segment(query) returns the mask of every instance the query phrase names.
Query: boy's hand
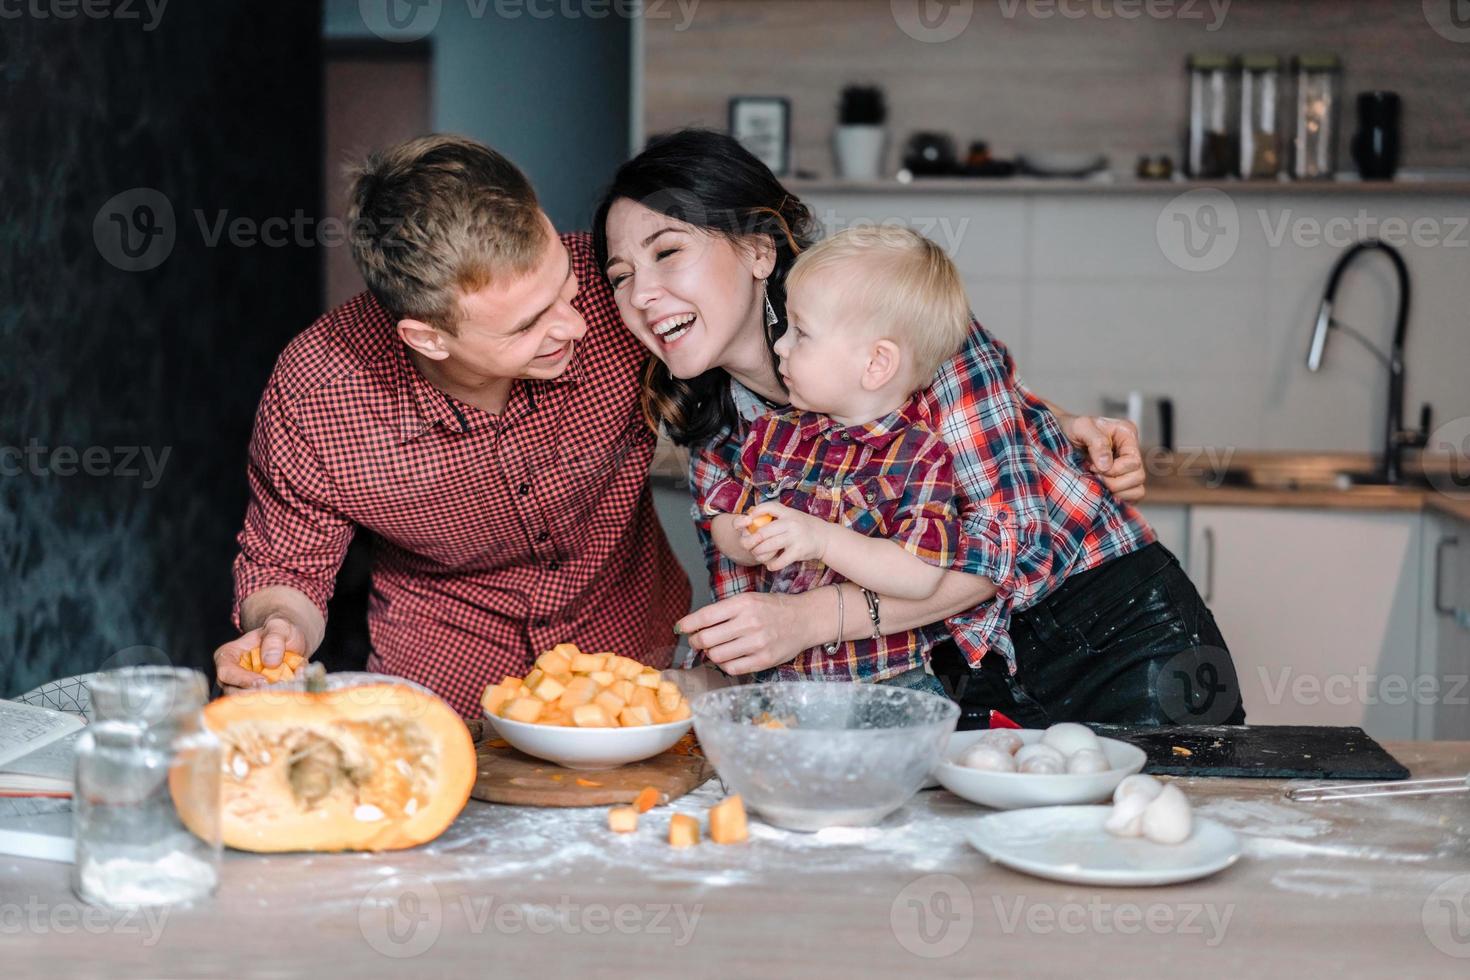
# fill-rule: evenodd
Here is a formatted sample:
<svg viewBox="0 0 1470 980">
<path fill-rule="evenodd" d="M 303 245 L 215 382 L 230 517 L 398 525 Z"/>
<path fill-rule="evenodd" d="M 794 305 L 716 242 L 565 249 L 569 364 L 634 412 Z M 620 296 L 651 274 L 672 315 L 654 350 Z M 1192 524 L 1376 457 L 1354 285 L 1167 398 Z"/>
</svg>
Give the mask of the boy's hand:
<svg viewBox="0 0 1470 980">
<path fill-rule="evenodd" d="M 747 514 L 736 518 L 736 526 L 743 531 L 740 542 L 768 571 L 779 571 L 794 562 L 809 560 L 822 561 L 832 525 L 815 517 L 774 502 L 759 504 Z M 771 518 L 770 522 L 752 531 L 749 526 L 764 516 Z"/>
</svg>

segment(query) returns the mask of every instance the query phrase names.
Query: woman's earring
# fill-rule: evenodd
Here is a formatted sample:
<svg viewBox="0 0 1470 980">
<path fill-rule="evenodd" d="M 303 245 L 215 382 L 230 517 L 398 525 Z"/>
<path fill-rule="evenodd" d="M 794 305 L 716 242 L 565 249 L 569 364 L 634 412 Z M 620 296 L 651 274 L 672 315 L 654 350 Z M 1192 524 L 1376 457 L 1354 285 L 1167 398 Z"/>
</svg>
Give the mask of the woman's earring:
<svg viewBox="0 0 1470 980">
<path fill-rule="evenodd" d="M 767 328 L 773 327 L 778 321 L 778 317 L 769 296 L 769 291 L 768 286 L 763 285 L 763 295 L 765 322 Z"/>
</svg>

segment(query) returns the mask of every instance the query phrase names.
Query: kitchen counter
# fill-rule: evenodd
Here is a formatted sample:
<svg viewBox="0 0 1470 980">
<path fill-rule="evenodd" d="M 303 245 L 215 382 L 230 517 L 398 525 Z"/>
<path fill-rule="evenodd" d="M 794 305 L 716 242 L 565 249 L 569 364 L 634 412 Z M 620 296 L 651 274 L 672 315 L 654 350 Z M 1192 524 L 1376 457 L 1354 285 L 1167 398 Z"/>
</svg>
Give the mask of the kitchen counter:
<svg viewBox="0 0 1470 980">
<path fill-rule="evenodd" d="M 700 814 L 719 797 L 718 782 L 647 816 L 638 834 L 620 838 L 605 832 L 605 809 L 541 810 L 472 803 L 440 840 L 416 850 L 378 855 L 226 855 L 219 895 L 199 907 L 146 915 L 99 914 L 78 903 L 67 888 L 68 865 L 0 857 L 0 958 L 31 976 L 426 976 L 444 973 L 508 976 L 803 976 L 904 975 L 916 971 L 972 976 L 1456 976 L 1470 964 L 1470 795 L 1307 804 L 1285 801 L 1282 780 L 1180 779 L 1199 812 L 1236 829 L 1246 850 L 1238 864 L 1206 880 L 1155 889 L 1112 889 L 1052 883 L 993 866 L 963 841 L 965 829 L 983 811 L 941 790 L 923 792 L 881 827 L 796 835 L 753 822 L 751 843 L 672 851 L 661 841 L 671 810 Z M 1418 776 L 1462 774 L 1470 767 L 1470 742 L 1404 742 L 1385 746 Z"/>
<path fill-rule="evenodd" d="M 1225 455 L 1187 450 L 1172 455 L 1150 451 L 1146 464 L 1150 474 L 1144 504 L 1190 506 L 1201 505 L 1279 507 L 1406 511 L 1434 510 L 1462 520 L 1470 520 L 1470 486 L 1451 493 L 1431 488 L 1403 486 L 1356 486 L 1346 490 L 1333 488 L 1325 474 L 1337 472 L 1366 472 L 1372 468 L 1372 457 L 1362 453 L 1229 452 Z M 687 484 L 687 452 L 662 439 L 649 472 L 654 478 L 683 489 Z M 1222 483 L 1223 471 L 1248 471 L 1261 474 L 1264 484 L 1247 486 Z M 1443 475 L 1437 485 L 1454 489 L 1465 482 L 1447 475 L 1448 460 L 1425 463 L 1430 471 Z"/>
</svg>

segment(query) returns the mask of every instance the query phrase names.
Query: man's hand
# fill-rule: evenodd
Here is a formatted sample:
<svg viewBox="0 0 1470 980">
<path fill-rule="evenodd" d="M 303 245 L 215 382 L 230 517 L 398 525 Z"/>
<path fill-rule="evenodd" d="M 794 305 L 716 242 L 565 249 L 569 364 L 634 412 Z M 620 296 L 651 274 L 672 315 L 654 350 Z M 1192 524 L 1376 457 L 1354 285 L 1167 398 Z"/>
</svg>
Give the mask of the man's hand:
<svg viewBox="0 0 1470 980">
<path fill-rule="evenodd" d="M 233 694 L 269 683 L 265 677 L 238 665 L 240 657 L 255 648 L 260 646 L 262 663 L 266 666 L 278 666 L 287 650 L 299 652 L 305 656 L 308 649 L 303 630 L 282 616 L 270 616 L 261 627 L 248 631 L 236 639 L 222 645 L 213 653 L 217 678 L 225 694 Z"/>
<path fill-rule="evenodd" d="M 679 621 L 675 628 L 688 636 L 691 647 L 704 652 L 706 659 L 731 675 L 747 674 L 791 661 L 805 649 L 819 641 L 805 636 L 813 627 L 810 613 L 803 615 L 800 606 L 813 593 L 790 595 L 749 592 L 733 596 L 696 610 Z M 828 634 L 836 631 L 835 601 L 824 588 L 817 591 L 833 604 Z"/>
<path fill-rule="evenodd" d="M 1101 480 L 1110 493 L 1119 501 L 1134 503 L 1144 498 L 1146 477 L 1136 426 L 1126 420 L 1096 416 L 1077 416 L 1055 411 L 1065 435 L 1072 444 L 1088 454 L 1090 468 Z"/>
<path fill-rule="evenodd" d="M 767 502 L 754 507 L 745 518 L 745 531 L 739 542 L 769 571 L 778 571 L 795 562 L 808 560 L 819 561 L 823 558 L 832 525 L 815 517 L 774 502 Z M 771 517 L 771 521 L 753 531 L 748 529 L 751 524 L 760 522 L 760 517 Z"/>
</svg>

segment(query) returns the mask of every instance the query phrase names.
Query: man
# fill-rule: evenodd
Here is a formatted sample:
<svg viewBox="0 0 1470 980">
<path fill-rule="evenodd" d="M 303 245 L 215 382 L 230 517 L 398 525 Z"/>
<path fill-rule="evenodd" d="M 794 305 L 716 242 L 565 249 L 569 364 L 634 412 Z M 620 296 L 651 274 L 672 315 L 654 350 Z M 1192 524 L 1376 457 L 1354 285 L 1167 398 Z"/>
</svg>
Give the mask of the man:
<svg viewBox="0 0 1470 980">
<path fill-rule="evenodd" d="M 499 154 L 463 138 L 429 135 L 371 157 L 355 179 L 350 219 L 354 257 L 369 290 L 329 313 L 292 341 L 278 362 L 259 406 L 249 457 L 250 499 L 235 566 L 236 624 L 245 634 L 215 651 L 217 674 L 226 691 L 256 685 L 263 679 L 237 665 L 241 651 L 260 645 L 265 664 L 277 664 L 285 650 L 314 651 L 324 635 L 326 604 L 345 550 L 359 527 L 375 536 L 369 623 L 373 652 L 368 669 L 410 678 L 431 688 L 465 716 L 474 715 L 485 683 L 525 670 L 534 654 L 565 640 L 666 666 L 676 619 L 689 608 L 690 587 L 658 524 L 646 478 L 655 442 L 638 409 L 639 369 L 646 354 L 622 323 L 584 235 L 557 236 L 526 178 Z"/>
<path fill-rule="evenodd" d="M 658 524 L 646 478 L 655 442 L 639 410 L 640 369 L 647 354 L 623 324 L 585 233 L 557 236 L 526 178 L 500 154 L 465 138 L 432 134 L 373 155 L 355 177 L 349 214 L 354 258 L 369 289 L 321 318 L 289 344 L 275 367 L 259 407 L 248 460 L 251 494 L 234 569 L 238 637 L 215 650 L 216 675 L 227 693 L 262 684 L 264 678 L 237 665 L 242 653 L 259 646 L 265 665 L 278 665 L 286 649 L 310 654 L 323 640 L 327 602 L 348 544 L 359 528 L 374 535 L 369 669 L 422 682 L 467 717 L 476 715 L 483 686 L 509 673 L 523 674 L 537 653 L 565 640 L 665 667 L 672 649 L 673 624 L 689 607 L 690 587 Z M 1142 473 L 1135 433 L 1123 422 L 1063 416 L 1070 439 L 1087 448 L 1118 496 L 1141 496 Z"/>
</svg>

